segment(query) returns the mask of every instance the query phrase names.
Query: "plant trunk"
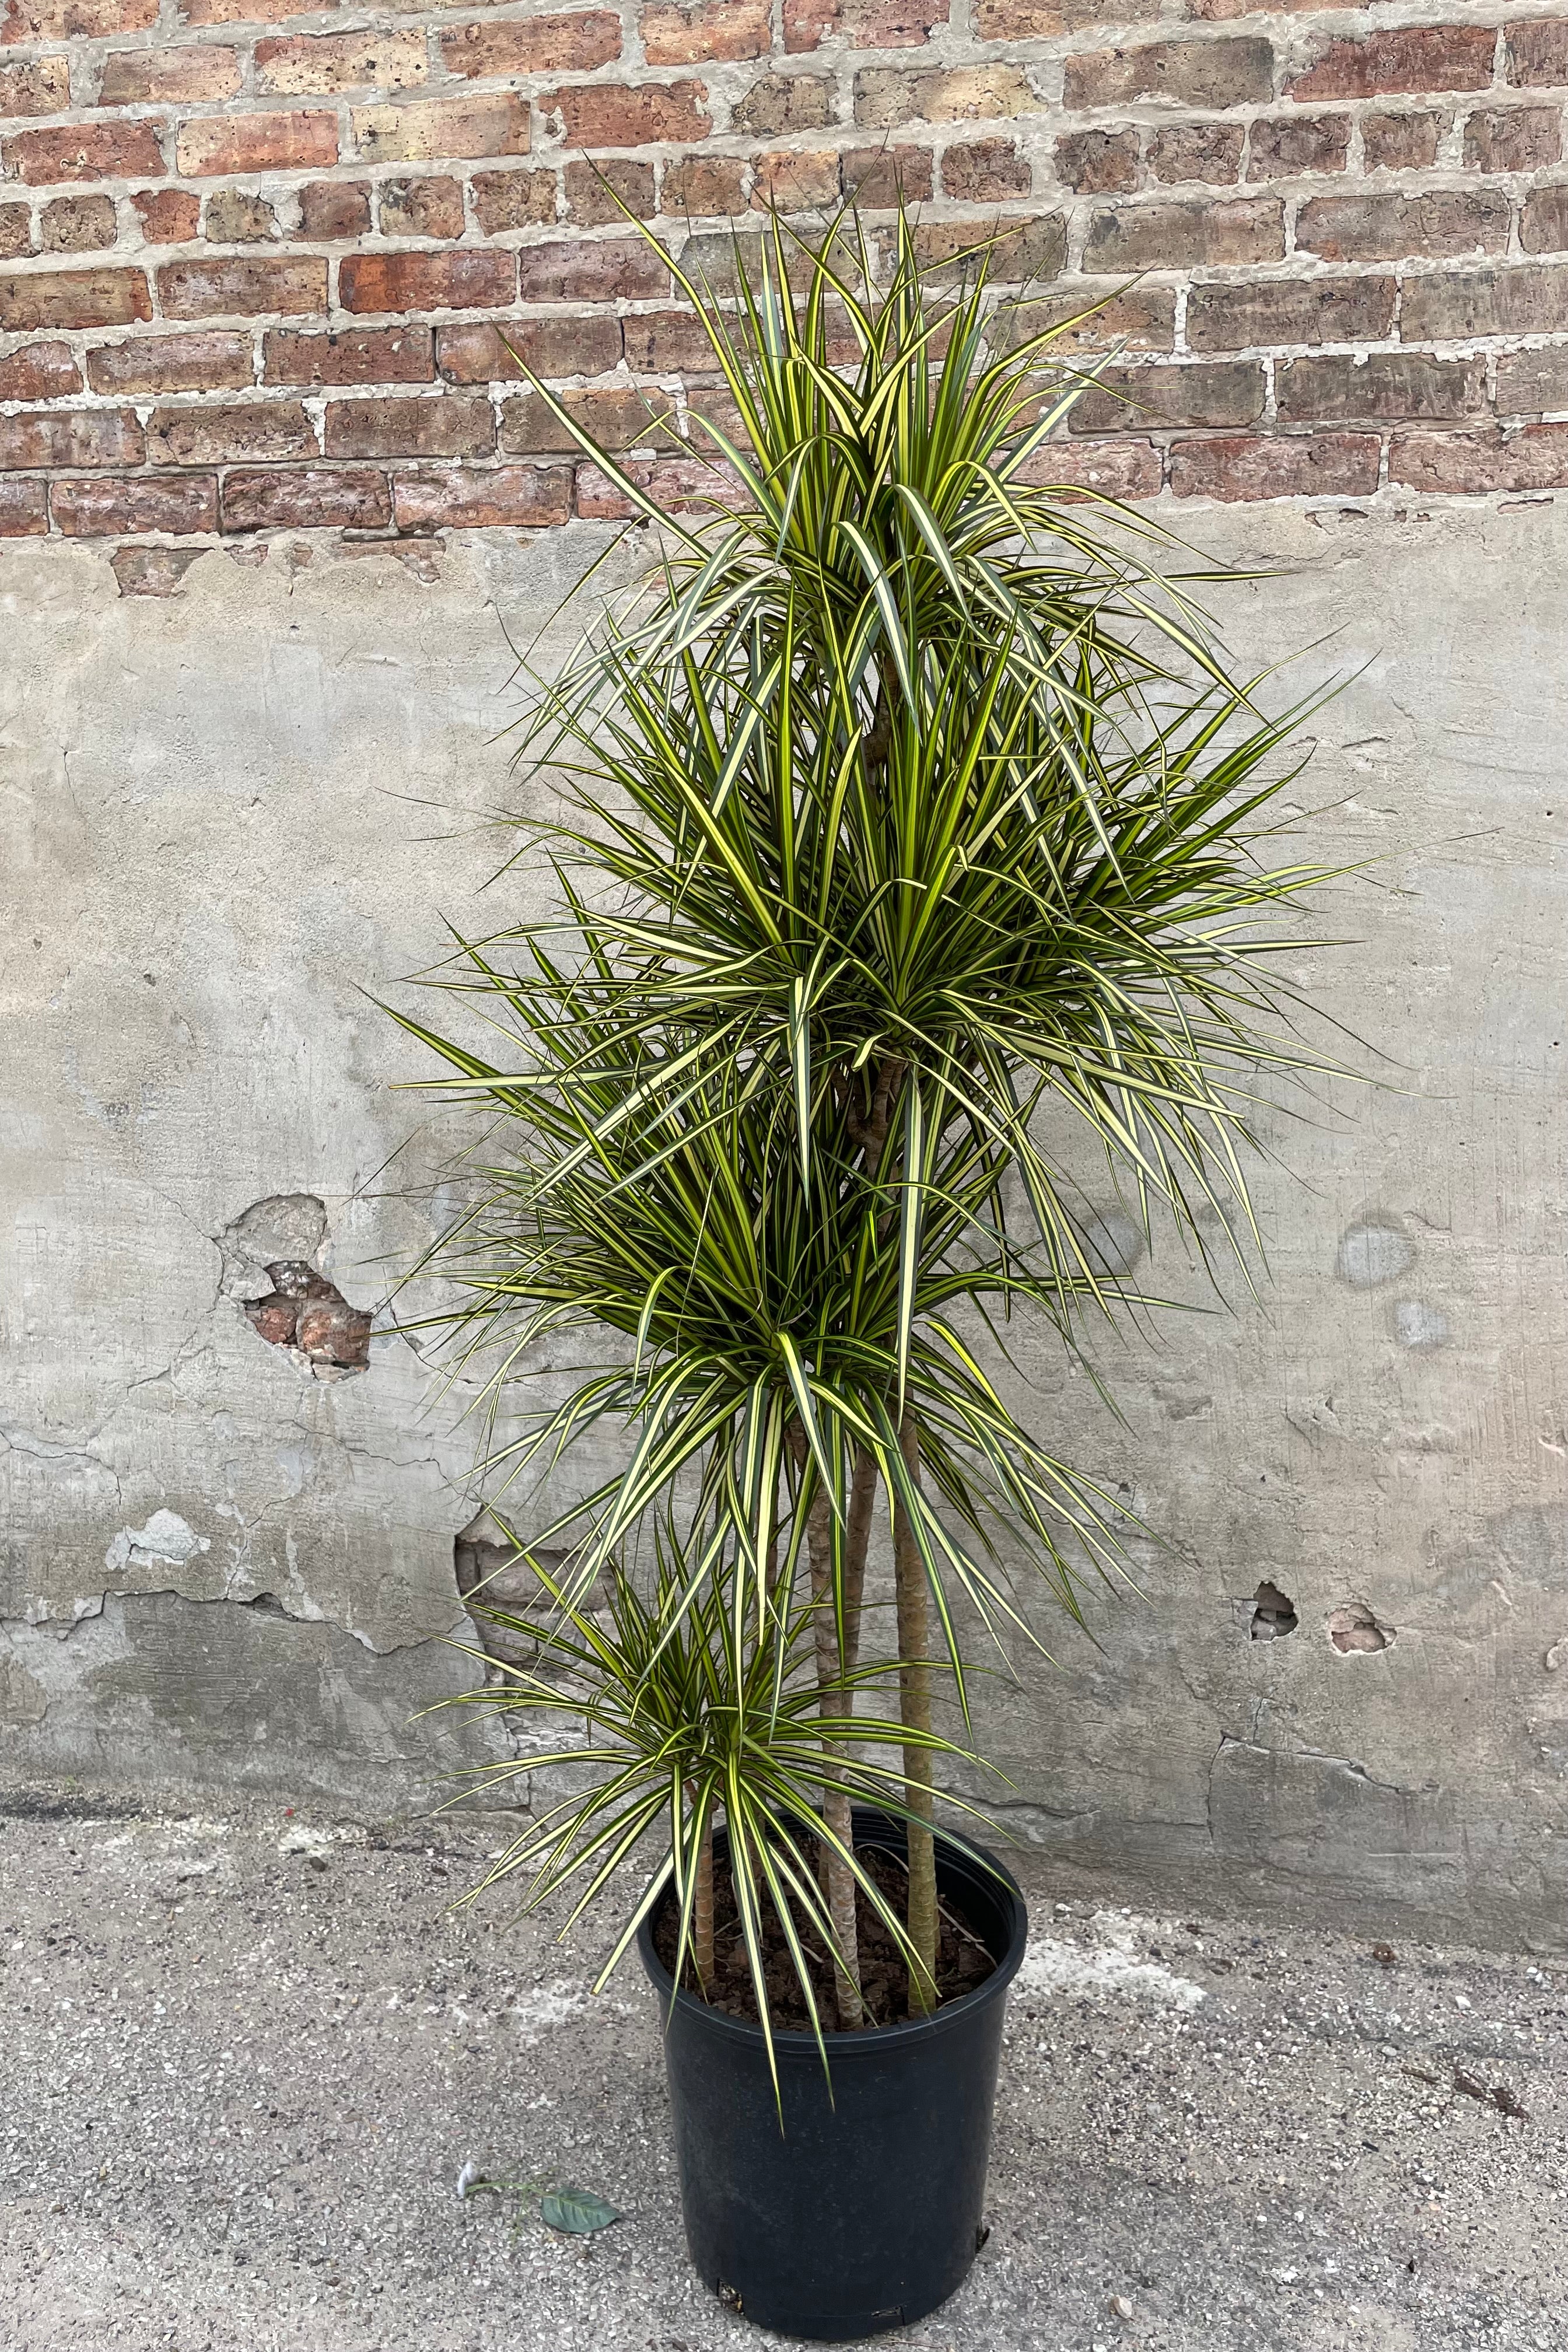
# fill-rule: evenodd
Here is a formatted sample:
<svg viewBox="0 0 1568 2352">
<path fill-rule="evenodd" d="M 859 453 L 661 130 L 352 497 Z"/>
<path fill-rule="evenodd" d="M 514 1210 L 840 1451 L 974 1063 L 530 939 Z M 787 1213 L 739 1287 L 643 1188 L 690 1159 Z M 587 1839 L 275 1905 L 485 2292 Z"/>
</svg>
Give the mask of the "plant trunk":
<svg viewBox="0 0 1568 2352">
<path fill-rule="evenodd" d="M 692 1954 L 694 1966 L 705 1998 L 712 1980 L 714 1965 L 714 1885 L 713 1825 L 710 1812 L 703 1832 L 697 1863 L 692 1916 Z"/>
<path fill-rule="evenodd" d="M 819 1713 L 826 1718 L 842 1717 L 853 1712 L 850 1693 L 832 1686 L 840 1681 L 841 1665 L 833 1603 L 832 1562 L 832 1506 L 826 1490 L 818 1488 L 806 1518 L 808 1567 L 814 1607 L 814 1637 L 819 1694 Z M 858 1957 L 855 1877 L 847 1862 L 824 1841 L 820 1848 L 823 1881 L 835 1939 L 835 1980 L 837 2020 L 840 2030 L 855 2030 L 866 2022 L 858 1987 Z M 853 1822 L 850 1799 L 823 1788 L 824 1822 L 847 1849 L 853 1850 Z M 793 1433 L 795 1459 L 804 1465 L 807 1445 L 803 1430 Z M 840 1750 L 837 1741 L 824 1741 L 825 1754 L 830 1759 Z"/>
<path fill-rule="evenodd" d="M 819 1492 L 812 1506 L 808 1522 L 811 1585 L 815 1605 L 815 1635 L 819 1689 L 819 1710 L 825 1717 L 843 1717 L 851 1712 L 848 1693 L 829 1687 L 840 1675 L 840 1662 L 833 1603 L 831 1557 L 831 1505 L 826 1493 Z M 864 2010 L 858 1986 L 858 1962 L 855 1877 L 842 1855 L 823 1844 L 824 1874 L 836 1945 L 835 1975 L 837 2005 L 840 2030 L 853 2030 L 864 2024 Z M 826 1824 L 845 1847 L 853 1850 L 851 1799 L 824 1788 L 823 1810 Z M 839 1742 L 824 1742 L 829 1759 L 840 1752 Z"/>
<path fill-rule="evenodd" d="M 908 1824 L 909 1889 L 907 1927 L 917 1961 L 910 1970 L 910 2014 L 928 2014 L 936 2005 L 935 1965 L 939 1933 L 932 1822 L 935 1816 L 930 1749 L 908 1743 L 903 1749 L 906 1801 L 911 1818 Z M 931 1719 L 928 1581 L 916 1533 L 901 1501 L 895 1507 L 895 1560 L 901 1721 L 907 1728 L 930 1733 Z M 906 1408 L 900 1428 L 900 1451 L 912 1485 L 920 1485 L 919 1425 Z"/>
</svg>

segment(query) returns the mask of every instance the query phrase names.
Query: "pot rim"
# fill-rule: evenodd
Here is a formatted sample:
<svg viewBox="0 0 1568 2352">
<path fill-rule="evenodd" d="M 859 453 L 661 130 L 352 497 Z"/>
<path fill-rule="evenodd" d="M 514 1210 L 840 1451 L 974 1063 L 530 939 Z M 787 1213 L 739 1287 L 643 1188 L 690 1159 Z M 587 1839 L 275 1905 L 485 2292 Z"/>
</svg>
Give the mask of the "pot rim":
<svg viewBox="0 0 1568 2352">
<path fill-rule="evenodd" d="M 1023 1961 L 1027 1943 L 1028 1920 L 1026 1898 L 1013 1874 L 987 1849 L 970 1840 L 960 1842 L 937 1828 L 934 1836 L 956 1856 L 970 1860 L 987 1876 L 994 1876 L 1011 1900 L 1014 1918 L 1006 1950 L 980 1986 L 930 2015 L 889 2025 L 823 2032 L 822 2042 L 807 2029 L 776 2028 L 771 2037 L 775 2057 L 782 2063 L 808 2060 L 819 2065 L 826 2048 L 830 2064 L 840 2058 L 868 2058 L 927 2041 L 957 2027 L 1007 1991 Z M 643 1965 L 658 1995 L 667 2027 L 676 2009 L 705 2029 L 765 2050 L 766 2038 L 760 2023 L 720 2011 L 676 1984 L 653 1947 L 653 1923 L 665 1897 L 639 1924 L 637 1939 Z M 874 1815 L 895 1829 L 901 1826 L 892 1815 Z"/>
</svg>

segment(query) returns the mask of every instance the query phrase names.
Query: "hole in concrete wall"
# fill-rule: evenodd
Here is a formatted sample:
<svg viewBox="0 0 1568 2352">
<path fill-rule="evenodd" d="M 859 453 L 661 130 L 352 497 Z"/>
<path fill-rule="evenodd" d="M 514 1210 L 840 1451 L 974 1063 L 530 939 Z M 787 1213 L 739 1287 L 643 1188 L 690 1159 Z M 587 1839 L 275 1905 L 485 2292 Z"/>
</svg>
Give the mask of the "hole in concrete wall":
<svg viewBox="0 0 1568 2352">
<path fill-rule="evenodd" d="M 274 1288 L 261 1298 L 244 1301 L 244 1310 L 254 1329 L 268 1343 L 293 1350 L 321 1377 L 342 1377 L 368 1368 L 372 1314 L 351 1307 L 334 1284 L 302 1260 L 279 1260 L 268 1265 L 266 1272 Z"/>
<path fill-rule="evenodd" d="M 488 1656 L 502 1664 L 527 1665 L 537 1658 L 537 1645 L 509 1627 L 493 1623 L 484 1612 L 489 1609 L 548 1622 L 554 1606 L 524 1555 L 489 1512 L 483 1509 L 455 1538 L 454 1561 L 457 1585 L 479 1643 Z M 559 1583 L 568 1577 L 572 1554 L 568 1550 L 534 1547 L 531 1556 Z M 590 1611 L 602 1607 L 608 1597 L 601 1577 L 584 1598 Z"/>
<path fill-rule="evenodd" d="M 1298 1630 L 1299 1619 L 1292 1601 L 1271 1582 L 1266 1580 L 1259 1585 L 1254 1597 L 1254 1607 L 1250 1628 L 1251 1639 L 1256 1642 L 1283 1638 Z"/>
<path fill-rule="evenodd" d="M 1344 1654 L 1374 1654 L 1390 1647 L 1396 1637 L 1394 1629 L 1381 1623 L 1372 1610 L 1365 1603 L 1355 1601 L 1335 1610 L 1327 1621 L 1330 1640 L 1336 1650 Z"/>
<path fill-rule="evenodd" d="M 352 1306 L 314 1264 L 327 1240 L 328 1220 L 324 1203 L 315 1195 L 285 1192 L 255 1202 L 216 1237 L 223 1261 L 221 1294 L 237 1301 L 260 1339 L 289 1352 L 299 1367 L 327 1381 L 351 1377 L 367 1369 L 373 1316 Z"/>
<path fill-rule="evenodd" d="M 499 1664 L 519 1666 L 530 1664 L 537 1655 L 537 1645 L 509 1627 L 493 1623 L 483 1612 L 492 1609 L 536 1618 L 549 1600 L 517 1547 L 486 1511 L 482 1511 L 458 1536 L 453 1549 L 457 1584 L 479 1646 Z M 553 1575 L 565 1555 L 546 1550 L 538 1555 L 542 1565 Z"/>
</svg>

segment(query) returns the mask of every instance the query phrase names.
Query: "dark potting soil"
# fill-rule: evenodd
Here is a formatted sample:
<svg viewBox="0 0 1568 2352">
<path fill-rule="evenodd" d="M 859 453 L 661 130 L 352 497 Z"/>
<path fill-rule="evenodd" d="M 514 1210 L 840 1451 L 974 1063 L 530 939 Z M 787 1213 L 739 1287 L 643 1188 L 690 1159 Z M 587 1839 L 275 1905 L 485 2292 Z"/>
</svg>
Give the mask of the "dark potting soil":
<svg viewBox="0 0 1568 2352">
<path fill-rule="evenodd" d="M 905 2021 L 909 2014 L 909 1969 L 887 1926 L 859 1890 L 857 1904 L 860 1988 L 870 2024 L 884 2026 Z M 760 2019 L 746 1948 L 740 1928 L 727 1858 L 715 1859 L 715 1977 L 707 1992 L 712 2006 L 752 2022 Z M 946 1899 L 942 1904 L 936 1970 L 939 2005 L 966 1996 L 993 1972 L 996 1962 L 959 1910 Z M 763 1916 L 762 1942 L 770 2020 L 773 2029 L 810 2031 L 812 2022 L 782 1926 L 771 1905 Z M 796 1923 L 824 2032 L 837 2032 L 833 1968 L 817 1937 L 796 1916 Z M 904 1916 L 908 1877 L 900 1861 L 877 1848 L 860 1848 L 858 1857 L 896 1916 Z M 654 1948 L 666 1969 L 673 1971 L 678 1924 L 674 1901 L 667 1898 L 653 1927 Z M 682 1989 L 701 1999 L 703 1993 L 689 1955 L 682 1980 Z"/>
</svg>

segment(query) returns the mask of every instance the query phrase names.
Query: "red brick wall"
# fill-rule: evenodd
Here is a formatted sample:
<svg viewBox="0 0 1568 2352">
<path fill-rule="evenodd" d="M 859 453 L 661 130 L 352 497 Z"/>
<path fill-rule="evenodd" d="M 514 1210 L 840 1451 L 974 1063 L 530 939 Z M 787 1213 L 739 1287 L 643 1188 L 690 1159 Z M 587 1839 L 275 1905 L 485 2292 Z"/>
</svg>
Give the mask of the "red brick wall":
<svg viewBox="0 0 1568 2352">
<path fill-rule="evenodd" d="M 1064 314 L 1136 277 L 1078 347 L 1126 339 L 1123 362 L 1078 410 L 1058 470 L 1131 495 L 1226 498 L 1529 490 L 1567 482 L 1568 341 L 1568 17 L 1458 1 L 1319 13 L 1305 0 L 1251 14 L 1235 1 L 1044 0 L 608 0 L 578 6 L 452 5 L 335 13 L 283 0 L 0 0 L 0 534 L 184 539 L 310 526 L 411 535 L 453 525 L 538 526 L 614 510 L 602 477 L 579 461 L 506 354 L 498 328 L 619 447 L 658 450 L 649 416 L 701 404 L 700 351 L 660 262 L 608 205 L 600 174 L 672 246 L 721 272 L 731 217 L 830 205 L 852 184 L 875 204 L 900 176 L 934 257 L 999 217 L 1016 229 L 1005 275 L 1042 282 Z M 678 488 L 691 461 L 648 455 Z"/>
</svg>

